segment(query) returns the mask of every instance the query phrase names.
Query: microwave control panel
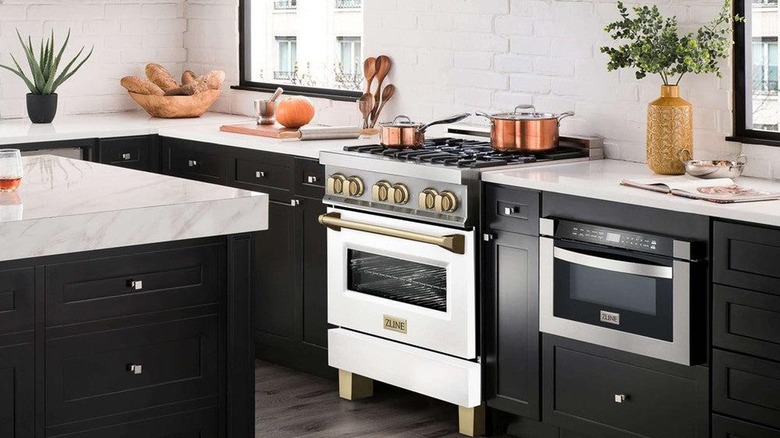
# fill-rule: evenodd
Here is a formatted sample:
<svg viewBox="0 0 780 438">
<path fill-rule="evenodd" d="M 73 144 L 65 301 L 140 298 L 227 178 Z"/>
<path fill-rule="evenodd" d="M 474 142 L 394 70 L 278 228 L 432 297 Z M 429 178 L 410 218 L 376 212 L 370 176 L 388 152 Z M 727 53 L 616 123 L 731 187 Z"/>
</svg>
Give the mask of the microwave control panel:
<svg viewBox="0 0 780 438">
<path fill-rule="evenodd" d="M 555 237 L 570 240 L 601 244 L 608 246 L 643 252 L 671 256 L 673 252 L 673 239 L 666 237 L 604 227 L 595 225 L 563 221 L 557 221 L 557 226 L 555 232 Z"/>
</svg>

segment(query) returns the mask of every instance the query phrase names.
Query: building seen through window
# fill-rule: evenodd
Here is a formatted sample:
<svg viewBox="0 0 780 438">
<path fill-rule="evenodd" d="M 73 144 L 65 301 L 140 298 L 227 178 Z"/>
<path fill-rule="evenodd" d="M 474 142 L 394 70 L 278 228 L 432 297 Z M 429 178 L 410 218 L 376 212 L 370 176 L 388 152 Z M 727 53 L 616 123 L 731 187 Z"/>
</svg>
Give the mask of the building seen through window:
<svg viewBox="0 0 780 438">
<path fill-rule="evenodd" d="M 242 34 L 244 45 L 244 63 L 243 80 L 251 83 L 289 85 L 326 89 L 357 91 L 362 89 L 363 78 L 362 69 L 362 43 L 363 25 L 362 0 L 244 0 L 242 7 L 245 15 L 245 28 Z"/>
</svg>

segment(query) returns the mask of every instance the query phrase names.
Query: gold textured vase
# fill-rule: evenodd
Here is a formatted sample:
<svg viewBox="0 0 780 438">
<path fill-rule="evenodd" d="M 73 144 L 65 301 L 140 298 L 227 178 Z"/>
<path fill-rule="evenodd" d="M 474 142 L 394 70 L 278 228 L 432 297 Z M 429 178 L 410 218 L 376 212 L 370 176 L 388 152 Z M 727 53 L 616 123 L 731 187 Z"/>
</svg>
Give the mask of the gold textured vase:
<svg viewBox="0 0 780 438">
<path fill-rule="evenodd" d="M 661 97 L 649 104 L 647 114 L 647 161 L 650 168 L 654 173 L 670 175 L 684 174 L 685 170 L 680 157 L 681 150 L 686 149 L 693 157 L 693 108 L 690 103 L 679 97 L 679 86 L 663 85 L 661 89 Z"/>
</svg>

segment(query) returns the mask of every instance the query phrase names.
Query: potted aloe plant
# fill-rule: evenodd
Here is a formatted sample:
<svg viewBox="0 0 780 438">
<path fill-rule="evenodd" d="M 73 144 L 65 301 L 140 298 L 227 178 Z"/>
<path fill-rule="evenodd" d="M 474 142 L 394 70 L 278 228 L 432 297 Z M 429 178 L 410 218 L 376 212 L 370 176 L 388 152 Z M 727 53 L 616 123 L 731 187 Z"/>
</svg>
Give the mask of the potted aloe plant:
<svg viewBox="0 0 780 438">
<path fill-rule="evenodd" d="M 57 97 L 56 90 L 60 85 L 76 73 L 89 58 L 94 50 L 94 46 L 86 56 L 76 64 L 85 49 L 83 46 L 77 55 L 65 66 L 61 73 L 57 73 L 65 50 L 68 44 L 70 36 L 70 30 L 61 48 L 55 51 L 55 40 L 54 31 L 45 41 L 41 39 L 40 48 L 37 58 L 30 36 L 26 43 L 17 29 L 17 36 L 24 50 L 30 72 L 29 78 L 11 53 L 14 66 L 12 67 L 0 64 L 1 67 L 14 73 L 23 80 L 30 91 L 27 95 L 27 111 L 32 123 L 49 123 L 54 119 L 57 108 Z"/>
</svg>

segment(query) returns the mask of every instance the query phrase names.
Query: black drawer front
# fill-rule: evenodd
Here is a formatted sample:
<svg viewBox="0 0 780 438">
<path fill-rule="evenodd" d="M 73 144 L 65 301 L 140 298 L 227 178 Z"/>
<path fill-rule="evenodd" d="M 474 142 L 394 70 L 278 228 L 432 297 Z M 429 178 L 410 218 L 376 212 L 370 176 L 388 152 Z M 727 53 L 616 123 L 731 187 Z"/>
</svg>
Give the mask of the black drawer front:
<svg viewBox="0 0 780 438">
<path fill-rule="evenodd" d="M 713 438 L 780 438 L 780 430 L 771 429 L 747 422 L 718 415 L 713 415 L 712 421 L 713 425 Z"/>
<path fill-rule="evenodd" d="M 88 438 L 211 438 L 218 438 L 218 412 L 216 408 L 211 408 L 139 421 L 131 422 L 82 432 L 62 434 L 47 434 L 47 437 Z"/>
<path fill-rule="evenodd" d="M 775 362 L 723 351 L 715 349 L 713 353 L 712 365 L 713 381 L 713 409 L 718 412 L 738 417 L 776 428 L 780 428 L 780 362 Z"/>
<path fill-rule="evenodd" d="M 238 158 L 235 165 L 236 171 L 236 181 L 241 187 L 250 189 L 267 191 L 272 198 L 280 198 L 289 199 L 292 186 L 292 167 L 259 161 L 244 159 Z"/>
<path fill-rule="evenodd" d="M 179 249 L 51 265 L 46 268 L 46 326 L 52 326 L 160 311 L 218 302 L 222 273 L 220 269 L 224 258 L 222 245 L 211 245 L 199 247 Z"/>
<path fill-rule="evenodd" d="M 227 163 L 218 146 L 201 143 L 188 142 L 171 139 L 165 139 L 164 155 L 165 159 L 165 172 L 171 175 L 218 184 L 227 184 Z"/>
<path fill-rule="evenodd" d="M 34 326 L 34 269 L 30 268 L 0 271 L 0 334 L 32 330 Z"/>
<path fill-rule="evenodd" d="M 599 437 L 622 437 L 629 433 L 633 436 L 660 438 L 690 438 L 703 436 L 701 430 L 697 430 L 696 417 L 698 407 L 697 382 L 688 379 L 562 347 L 556 345 L 551 356 L 545 356 L 546 367 L 551 368 L 544 374 L 552 376 L 553 382 L 545 381 L 545 421 Z M 622 395 L 626 397 L 621 404 L 615 399 Z"/>
<path fill-rule="evenodd" d="M 57 339 L 46 343 L 46 421 L 49 426 L 211 396 L 217 396 L 219 387 L 219 370 L 220 366 L 218 341 L 219 329 L 217 315 L 198 318 Z M 132 365 L 141 366 L 134 372 Z"/>
<path fill-rule="evenodd" d="M 486 196 L 485 211 L 487 228 L 531 235 L 538 235 L 539 231 L 540 205 L 541 196 L 539 192 L 531 190 L 504 187 L 490 184 L 486 188 Z"/>
<path fill-rule="evenodd" d="M 324 166 L 320 165 L 317 160 L 302 159 L 298 158 L 295 161 L 295 194 L 299 196 L 317 199 L 321 199 L 325 193 L 325 170 Z"/>
<path fill-rule="evenodd" d="M 142 136 L 140 137 L 131 137 L 104 139 L 99 140 L 99 154 L 101 163 L 109 164 L 118 166 L 140 170 L 150 170 L 150 160 L 152 152 L 152 147 L 153 139 L 149 136 Z"/>
<path fill-rule="evenodd" d="M 716 283 L 780 295 L 780 272 L 777 268 L 777 262 L 780 258 L 780 230 L 715 221 L 713 227 L 714 244 L 713 249 L 713 278 Z"/>
<path fill-rule="evenodd" d="M 714 288 L 713 317 L 713 344 L 717 347 L 780 361 L 780 296 L 772 295 L 717 285 Z"/>
</svg>

